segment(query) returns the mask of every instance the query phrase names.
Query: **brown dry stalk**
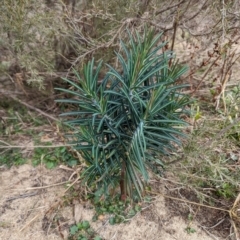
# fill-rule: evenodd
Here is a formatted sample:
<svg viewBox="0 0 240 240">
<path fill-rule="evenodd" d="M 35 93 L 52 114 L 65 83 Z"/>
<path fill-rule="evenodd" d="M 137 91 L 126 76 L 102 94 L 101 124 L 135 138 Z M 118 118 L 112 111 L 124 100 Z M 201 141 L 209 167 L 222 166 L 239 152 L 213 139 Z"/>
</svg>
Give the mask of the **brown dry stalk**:
<svg viewBox="0 0 240 240">
<path fill-rule="evenodd" d="M 55 121 L 60 122 L 60 120 L 50 115 L 35 107 L 30 105 L 27 103 L 11 95 L 8 95 L 3 92 L 2 93 L 2 94 L 13 99 L 14 101 L 18 102 L 23 105 L 30 109 L 31 109 L 50 119 Z"/>
<path fill-rule="evenodd" d="M 232 210 L 229 210 L 221 208 L 211 206 L 195 202 L 190 201 L 188 200 L 175 197 L 170 196 L 165 194 L 158 193 L 151 191 L 146 190 L 147 192 L 157 194 L 155 195 L 160 195 L 164 197 L 165 198 L 166 198 L 178 201 L 187 203 L 195 205 L 202 207 L 209 208 L 225 212 L 228 212 L 230 216 L 230 211 Z"/>
<path fill-rule="evenodd" d="M 170 6 L 169 6 L 164 9 L 157 11 L 155 15 L 157 16 L 158 15 L 162 13 L 175 7 L 178 7 L 179 6 L 187 0 L 182 0 L 182 1 L 176 4 L 174 4 Z"/>
<path fill-rule="evenodd" d="M 78 145 L 76 144 L 70 144 L 54 145 L 43 145 L 27 146 L 13 145 L 7 144 L 9 145 L 1 146 L 0 145 L 0 149 L 12 149 L 17 148 L 24 149 L 28 149 L 43 148 L 53 148 L 66 147 L 70 147 Z M 3 142 L 1 139 L 0 142 Z M 6 142 L 3 143 L 6 144 Z"/>
<path fill-rule="evenodd" d="M 220 54 L 212 63 L 206 71 L 203 76 L 201 80 L 197 86 L 192 92 L 192 94 L 196 92 L 199 88 L 203 82 L 205 78 L 208 74 L 214 65 L 219 59 L 221 56 Z"/>
</svg>

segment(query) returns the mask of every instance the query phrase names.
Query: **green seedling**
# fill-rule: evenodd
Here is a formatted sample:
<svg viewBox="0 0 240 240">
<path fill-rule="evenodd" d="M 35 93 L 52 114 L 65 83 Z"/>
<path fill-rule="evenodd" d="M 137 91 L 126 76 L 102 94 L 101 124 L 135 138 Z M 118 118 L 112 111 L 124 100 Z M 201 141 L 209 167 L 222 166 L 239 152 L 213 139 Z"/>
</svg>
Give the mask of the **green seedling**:
<svg viewBox="0 0 240 240">
<path fill-rule="evenodd" d="M 92 219 L 92 221 L 96 221 L 104 215 L 110 215 L 109 219 L 109 223 L 112 225 L 119 223 L 128 221 L 131 218 L 138 212 L 141 211 L 141 207 L 138 203 L 134 203 L 130 204 L 131 203 L 130 199 L 128 199 L 124 202 L 119 200 L 119 196 L 117 195 L 114 197 L 109 196 L 107 197 L 103 200 L 100 198 L 93 195 L 94 196 L 89 196 L 88 199 L 92 200 L 95 208 L 95 214 Z"/>
<path fill-rule="evenodd" d="M 91 228 L 89 221 L 84 220 L 84 221 L 81 222 L 75 225 L 71 226 L 69 230 L 70 234 L 68 240 L 102 240 L 102 238 L 100 236 L 96 235 L 95 231 Z"/>
<path fill-rule="evenodd" d="M 142 200 L 144 190 L 149 178 L 149 170 L 164 167 L 160 157 L 176 150 L 176 145 L 181 145 L 182 137 L 186 136 L 181 129 L 188 124 L 181 116 L 188 114 L 187 106 L 191 103 L 190 97 L 181 91 L 188 86 L 178 84 L 179 77 L 187 72 L 188 68 L 179 64 L 174 58 L 174 53 L 163 50 L 166 44 L 161 41 L 162 34 L 156 35 L 154 31 L 146 31 L 142 34 L 128 32 L 129 38 L 129 44 L 121 43 L 122 53 L 115 53 L 120 67 L 116 69 L 108 64 L 108 71 L 101 82 L 100 73 L 103 67 L 102 62 L 97 63 L 93 58 L 83 67 L 83 71 L 79 73 L 75 71 L 77 81 L 64 78 L 65 82 L 71 85 L 71 89 L 59 88 L 55 89 L 71 96 L 69 99 L 60 99 L 56 101 L 75 108 L 60 115 L 67 119 L 66 124 L 72 128 L 73 133 L 68 140 L 78 145 L 74 148 L 80 153 L 87 164 L 82 174 L 82 181 L 90 187 L 96 184 L 98 189 L 103 187 L 106 196 L 109 188 L 121 187 L 121 200 L 125 200 L 128 195 L 132 200 L 136 196 Z"/>
<path fill-rule="evenodd" d="M 195 229 L 188 226 L 185 230 L 188 234 L 192 234 L 196 232 L 196 230 Z"/>
</svg>

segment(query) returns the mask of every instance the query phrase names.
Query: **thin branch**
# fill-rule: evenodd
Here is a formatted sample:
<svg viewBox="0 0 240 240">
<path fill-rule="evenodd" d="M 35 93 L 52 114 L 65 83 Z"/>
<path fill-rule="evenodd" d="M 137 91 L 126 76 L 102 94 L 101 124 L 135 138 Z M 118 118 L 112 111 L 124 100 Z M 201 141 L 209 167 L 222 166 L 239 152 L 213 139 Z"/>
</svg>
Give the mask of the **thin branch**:
<svg viewBox="0 0 240 240">
<path fill-rule="evenodd" d="M 206 71 L 202 78 L 200 82 L 192 93 L 194 93 L 198 90 L 206 76 L 207 76 L 209 72 L 216 62 L 217 62 L 221 55 L 219 55 L 212 63 Z"/>
<path fill-rule="evenodd" d="M 117 44 L 113 44 L 115 40 L 119 35 L 121 31 L 126 24 L 128 25 L 128 24 L 133 22 L 139 19 L 137 18 L 127 18 L 127 19 L 123 21 L 120 27 L 116 33 L 116 35 L 115 33 L 111 40 L 101 45 L 91 49 L 85 53 L 76 58 L 75 60 L 72 64 L 72 68 L 73 67 L 79 62 L 79 60 L 85 57 L 90 54 L 91 54 L 100 49 L 108 48 L 111 47 L 118 46 Z"/>
<path fill-rule="evenodd" d="M 155 14 L 155 16 L 156 16 L 162 13 L 175 7 L 177 7 L 186 1 L 187 0 L 182 0 L 182 1 L 178 3 L 165 8 L 165 9 L 157 11 Z"/>
<path fill-rule="evenodd" d="M 0 146 L 0 149 L 14 149 L 12 148 L 21 149 L 25 149 L 32 148 L 30 149 L 35 148 L 33 149 L 38 148 L 53 148 L 66 147 L 70 147 L 78 145 L 76 144 L 71 144 L 55 145 L 39 145 L 31 146 L 27 146 L 23 145 L 25 146 L 15 145 L 11 145 L 7 143 L 4 143 L 9 145 L 4 146 Z M 0 140 L 0 142 L 4 142 L 2 141 Z"/>
<path fill-rule="evenodd" d="M 0 89 L 0 94 L 3 94 L 7 96 L 16 95 L 24 95 L 25 97 L 25 93 L 18 91 L 8 91 L 4 89 L 5 90 Z"/>
<path fill-rule="evenodd" d="M 206 4 L 209 0 L 206 0 L 199 10 L 192 16 L 188 19 L 187 18 L 184 22 L 190 21 L 191 20 L 197 16 L 197 14 L 198 16 Z"/>
<path fill-rule="evenodd" d="M 171 200 L 176 200 L 178 201 L 187 203 L 199 206 L 199 207 L 203 207 L 212 209 L 221 211 L 225 212 L 230 213 L 230 210 L 217 207 L 212 206 L 199 203 L 190 201 L 188 200 L 175 197 L 174 197 L 167 195 L 159 193 L 155 193 L 156 195 L 160 195 L 164 197 L 164 198 L 173 199 Z M 155 192 L 151 191 L 145 190 L 150 193 L 154 193 Z"/>
<path fill-rule="evenodd" d="M 3 142 L 1 143 L 6 144 L 6 148 L 8 146 L 12 146 L 10 144 L 2 140 L 0 140 L 0 142 Z"/>
<path fill-rule="evenodd" d="M 208 26 L 208 30 L 209 28 L 212 29 L 208 32 L 204 33 L 194 33 L 190 30 L 191 29 L 184 24 L 186 23 L 182 23 L 183 28 L 189 31 L 190 34 L 195 37 L 201 36 L 205 36 L 210 35 L 218 24 L 221 23 L 221 19 L 220 19 L 215 23 L 217 24 L 215 24 L 211 27 Z M 220 32 L 221 32 L 221 30 L 217 31 Z"/>
<path fill-rule="evenodd" d="M 12 98 L 15 102 L 16 101 L 30 109 L 31 109 L 50 119 L 54 121 L 60 122 L 60 120 L 48 114 L 37 108 L 32 106 L 25 102 L 24 102 L 21 100 L 11 95 L 6 94 L 6 93 L 3 92 L 1 93 L 7 97 L 8 97 Z"/>
<path fill-rule="evenodd" d="M 49 185 L 38 187 L 32 187 L 21 189 L 18 188 L 14 189 L 8 189 L 12 191 L 14 190 L 23 191 L 35 190 L 39 190 L 48 188 L 52 188 L 53 187 L 62 185 L 70 183 L 69 182 L 69 180 L 67 181 L 62 182 Z"/>
<path fill-rule="evenodd" d="M 17 196 L 11 197 L 6 199 L 6 201 L 11 201 L 21 198 L 25 198 L 35 196 L 41 193 L 37 192 L 39 191 L 35 191 L 35 192 L 23 194 L 21 194 Z"/>
</svg>

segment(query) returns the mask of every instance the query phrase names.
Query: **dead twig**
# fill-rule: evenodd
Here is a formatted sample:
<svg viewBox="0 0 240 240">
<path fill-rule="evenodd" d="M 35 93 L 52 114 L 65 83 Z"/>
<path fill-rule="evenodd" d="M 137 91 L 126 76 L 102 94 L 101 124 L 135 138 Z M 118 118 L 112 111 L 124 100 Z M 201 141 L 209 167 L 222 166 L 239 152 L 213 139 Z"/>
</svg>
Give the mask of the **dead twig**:
<svg viewBox="0 0 240 240">
<path fill-rule="evenodd" d="M 39 194 L 38 190 L 37 192 L 36 190 L 35 192 L 23 194 L 21 194 L 17 196 L 11 197 L 5 200 L 7 201 L 11 201 L 21 198 L 25 198 L 34 196 Z"/>
<path fill-rule="evenodd" d="M 156 195 L 160 195 L 166 198 L 179 201 L 182 202 L 192 204 L 197 206 L 202 207 L 208 208 L 221 211 L 226 212 L 230 214 L 230 212 L 231 210 L 221 208 L 207 205 L 195 202 L 190 201 L 188 200 L 175 197 L 174 197 L 167 195 L 159 193 L 155 193 Z M 151 191 L 145 190 L 150 193 L 154 193 L 155 192 Z"/>
<path fill-rule="evenodd" d="M 157 11 L 155 14 L 155 16 L 156 16 L 162 13 L 175 7 L 178 7 L 179 6 L 187 0 L 182 0 L 182 1 L 176 4 L 174 4 L 165 8 L 165 9 Z"/>
<path fill-rule="evenodd" d="M 19 189 L 9 189 L 12 190 L 26 190 L 24 191 L 29 190 L 37 190 L 49 188 L 62 185 L 69 183 L 69 179 L 68 181 L 66 181 L 54 184 L 44 186 L 38 187 L 33 187 L 22 189 L 17 188 Z"/>
<path fill-rule="evenodd" d="M 220 54 L 212 63 L 209 67 L 205 72 L 201 80 L 198 84 L 196 88 L 192 91 L 192 94 L 196 92 L 199 88 L 210 71 L 214 65 L 219 59 L 221 56 Z"/>
<path fill-rule="evenodd" d="M 189 22 L 190 21 L 199 15 L 202 11 L 206 4 L 209 0 L 206 0 L 202 5 L 198 11 L 192 16 L 189 18 L 183 21 L 185 22 Z"/>
<path fill-rule="evenodd" d="M 75 66 L 80 60 L 93 53 L 100 49 L 103 49 L 112 47 L 119 46 L 119 44 L 114 44 L 114 42 L 118 36 L 119 36 L 121 32 L 124 27 L 124 26 L 129 25 L 129 24 L 138 20 L 140 19 L 136 18 L 127 18 L 127 19 L 123 21 L 120 27 L 119 27 L 117 31 L 111 39 L 107 42 L 93 48 L 81 55 L 76 58 L 72 64 L 72 68 L 75 67 Z"/>
<path fill-rule="evenodd" d="M 14 101 L 18 102 L 23 105 L 30 109 L 31 109 L 50 119 L 54 121 L 60 122 L 60 120 L 50 115 L 35 107 L 28 104 L 29 103 L 24 102 L 21 100 L 11 95 L 8 95 L 3 92 L 2 93 L 2 94 L 13 99 Z"/>
<path fill-rule="evenodd" d="M 78 145 L 76 144 L 70 144 L 54 145 L 42 145 L 28 146 L 12 145 L 9 144 L 5 146 L 0 146 L 0 149 L 14 149 L 12 148 L 26 149 L 31 148 L 29 149 L 42 148 L 52 148 L 67 147 L 72 147 Z M 4 142 L 2 141 L 0 140 L 0 142 Z M 4 143 L 6 144 L 5 141 Z"/>
<path fill-rule="evenodd" d="M 41 213 L 38 214 L 33 218 L 25 225 L 19 230 L 21 232 L 33 222 L 43 214 Z"/>
</svg>

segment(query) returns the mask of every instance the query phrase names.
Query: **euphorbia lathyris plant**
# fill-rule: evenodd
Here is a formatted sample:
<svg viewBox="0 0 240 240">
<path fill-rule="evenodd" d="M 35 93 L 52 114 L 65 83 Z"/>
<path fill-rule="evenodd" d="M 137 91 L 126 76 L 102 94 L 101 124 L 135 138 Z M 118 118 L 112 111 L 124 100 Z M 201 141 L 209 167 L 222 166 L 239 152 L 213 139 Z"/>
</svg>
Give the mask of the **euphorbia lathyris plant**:
<svg viewBox="0 0 240 240">
<path fill-rule="evenodd" d="M 163 51 L 164 43 L 158 44 L 162 35 L 154 36 L 154 32 L 150 32 L 141 37 L 137 34 L 133 35 L 129 34 L 129 44 L 121 42 L 122 54 L 116 53 L 120 67 L 120 70 L 108 65 L 109 70 L 101 82 L 99 78 L 102 62 L 95 67 L 94 59 L 84 67 L 82 74 L 76 73 L 77 81 L 63 79 L 72 86 L 71 89 L 58 89 L 73 96 L 73 99 L 62 99 L 56 101 L 76 106 L 75 111 L 63 113 L 61 116 L 72 118 L 66 122 L 76 131 L 71 138 L 76 145 L 75 149 L 79 151 L 85 161 L 86 166 L 82 173 L 83 181 L 90 185 L 102 188 L 106 194 L 110 188 L 120 187 L 122 200 L 128 196 L 132 197 L 135 192 L 140 199 L 144 191 L 144 186 L 149 180 L 149 170 L 154 169 L 158 166 L 163 166 L 158 154 L 166 154 L 174 149 L 174 145 L 182 143 L 179 137 L 183 136 L 180 126 L 187 124 L 181 119 L 181 115 L 185 113 L 185 108 L 189 101 L 188 97 L 180 92 L 186 86 L 177 84 L 179 77 L 185 73 L 188 68 L 180 66 L 172 60 L 174 54 L 169 51 Z"/>
</svg>

